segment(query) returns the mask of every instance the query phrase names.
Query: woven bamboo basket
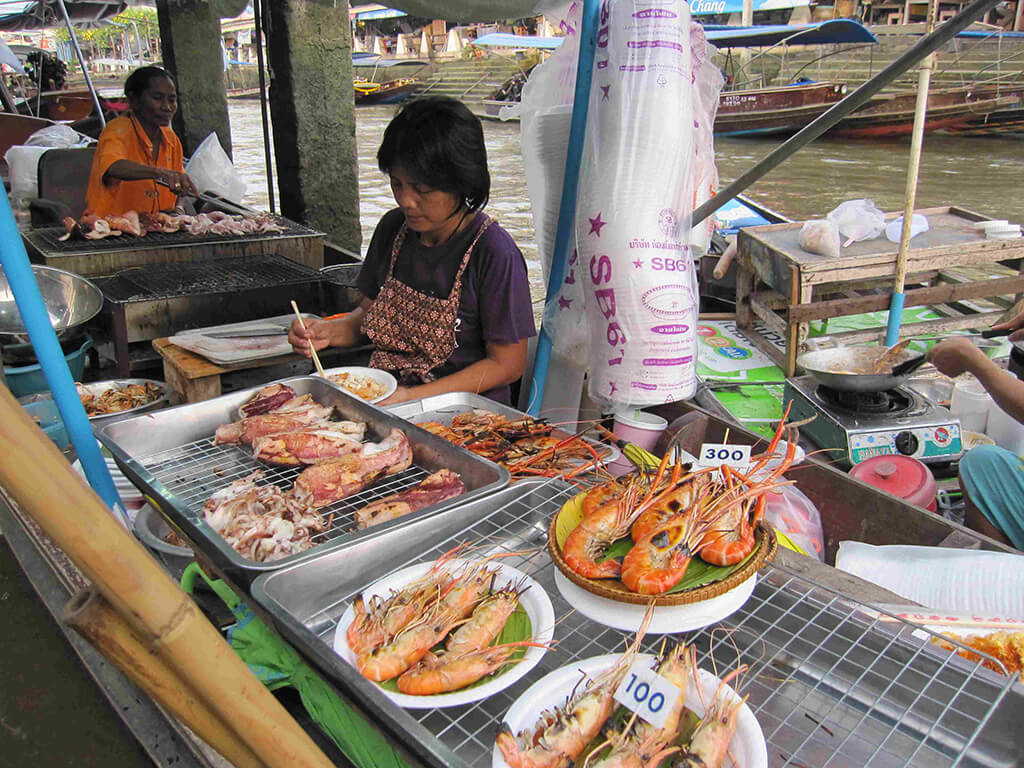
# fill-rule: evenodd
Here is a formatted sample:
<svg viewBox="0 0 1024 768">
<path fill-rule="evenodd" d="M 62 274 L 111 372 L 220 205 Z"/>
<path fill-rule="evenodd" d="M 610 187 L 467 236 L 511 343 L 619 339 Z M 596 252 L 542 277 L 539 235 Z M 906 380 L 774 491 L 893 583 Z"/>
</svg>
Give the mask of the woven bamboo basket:
<svg viewBox="0 0 1024 768">
<path fill-rule="evenodd" d="M 693 604 L 723 595 L 747 580 L 776 556 L 779 544 L 772 528 L 762 523 L 755 530 L 755 546 L 752 554 L 742 566 L 724 579 L 717 582 L 677 593 L 656 596 L 642 595 L 631 591 L 618 579 L 591 579 L 580 576 L 566 562 L 562 555 L 558 533 L 560 516 L 573 513 L 574 500 L 570 500 L 553 517 L 549 525 L 547 547 L 552 560 L 565 577 L 581 588 L 593 594 L 606 599 L 638 605 L 647 605 L 653 600 L 657 606 L 676 606 Z"/>
</svg>

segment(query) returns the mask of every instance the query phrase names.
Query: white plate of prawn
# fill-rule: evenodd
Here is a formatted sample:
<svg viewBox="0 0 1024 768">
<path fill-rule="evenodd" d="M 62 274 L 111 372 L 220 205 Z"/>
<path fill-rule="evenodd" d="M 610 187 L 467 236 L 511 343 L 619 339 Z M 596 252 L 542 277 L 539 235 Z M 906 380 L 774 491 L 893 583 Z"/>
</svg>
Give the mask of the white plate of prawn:
<svg viewBox="0 0 1024 768">
<path fill-rule="evenodd" d="M 392 691 L 382 687 L 381 692 L 400 706 L 411 709 L 422 709 L 458 706 L 485 699 L 518 681 L 539 663 L 553 637 L 555 620 L 553 608 L 549 598 L 542 586 L 520 570 L 505 564 L 494 562 L 487 566 L 494 575 L 491 590 L 495 592 L 513 586 L 519 593 L 519 604 L 525 611 L 530 620 L 532 635 L 522 658 L 500 668 L 495 675 L 483 683 L 443 693 L 418 695 Z M 379 580 L 362 591 L 362 599 L 368 603 L 373 597 L 387 598 L 393 591 L 398 591 L 427 575 L 436 563 L 426 562 L 402 569 Z M 355 617 L 354 607 L 350 603 L 337 625 L 333 643 L 334 651 L 351 665 L 358 668 L 356 654 L 349 645 L 347 632 Z M 448 564 L 453 570 L 472 565 L 480 561 L 453 559 Z"/>
<path fill-rule="evenodd" d="M 735 730 L 729 742 L 726 756 L 720 768 L 768 768 L 767 745 L 758 721 L 751 710 L 734 689 L 709 672 L 699 668 L 697 681 L 690 677 L 684 705 L 702 719 L 715 702 L 728 707 L 738 706 Z M 502 728 L 508 727 L 513 735 L 535 727 L 540 713 L 564 706 L 582 678 L 593 679 L 609 669 L 622 658 L 622 654 L 607 654 L 577 661 L 555 670 L 534 683 L 513 703 L 504 717 Z M 496 742 L 492 756 L 492 768 L 510 768 Z M 636 659 L 654 662 L 655 657 L 649 654 L 637 654 Z"/>
</svg>

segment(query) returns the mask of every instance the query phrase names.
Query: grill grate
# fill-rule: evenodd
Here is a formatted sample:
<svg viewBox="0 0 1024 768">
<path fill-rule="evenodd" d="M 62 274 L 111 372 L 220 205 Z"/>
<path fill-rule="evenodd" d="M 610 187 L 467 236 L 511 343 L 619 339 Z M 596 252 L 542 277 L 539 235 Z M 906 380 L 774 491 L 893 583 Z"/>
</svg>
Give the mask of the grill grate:
<svg viewBox="0 0 1024 768">
<path fill-rule="evenodd" d="M 193 295 L 235 292 L 318 281 L 320 277 L 316 270 L 274 254 L 265 254 L 256 256 L 236 256 L 213 259 L 199 263 L 149 265 L 121 270 L 116 276 L 94 279 L 108 300 L 119 302 L 144 301 Z"/>
<path fill-rule="evenodd" d="M 304 467 L 274 467 L 255 461 L 250 450 L 236 445 L 214 445 L 210 438 L 200 440 L 139 459 L 140 463 L 170 492 L 196 521 L 202 520 L 203 506 L 213 493 L 259 469 L 263 474 L 262 482 L 275 484 L 285 490 L 289 490 Z M 321 544 L 345 533 L 354 526 L 354 512 L 369 503 L 385 496 L 398 492 L 423 480 L 429 473 L 415 465 L 404 471 L 378 480 L 372 487 L 320 509 L 321 515 L 332 520 L 329 529 L 312 537 L 312 541 Z"/>
<path fill-rule="evenodd" d="M 674 638 L 696 644 L 700 667 L 723 674 L 743 663 L 750 668 L 733 685 L 746 697 L 766 737 L 771 766 L 837 768 L 841 766 L 889 767 L 915 765 L 943 768 L 957 765 L 1014 681 L 935 648 L 915 635 L 924 631 L 865 607 L 782 567 L 770 566 L 761 572 L 753 595 L 741 609 L 715 626 Z M 621 650 L 628 635 L 588 620 L 562 598 L 554 582 L 554 568 L 543 546 L 550 517 L 578 490 L 553 481 L 527 498 L 545 497 L 537 505 L 515 500 L 396 569 L 435 559 L 458 542 L 476 541 L 481 552 L 533 550 L 503 561 L 528 573 L 546 589 L 555 608 L 557 645 L 525 679 L 485 700 L 461 707 L 406 711 L 458 757 L 457 765 L 490 766 L 496 728 L 517 696 L 542 675 L 580 659 Z M 337 621 L 352 598 L 367 584 L 302 621 L 331 650 Z M 663 636 L 650 636 L 644 640 L 644 652 L 656 653 Z"/>
<path fill-rule="evenodd" d="M 95 240 L 89 240 L 77 237 L 62 241 L 58 239 L 66 233 L 63 227 L 35 229 L 24 234 L 42 251 L 65 254 L 181 246 L 199 246 L 222 243 L 236 243 L 295 237 L 320 237 L 323 233 L 277 216 L 270 216 L 276 224 L 285 230 L 280 232 L 245 235 L 212 235 L 194 236 L 184 232 L 169 233 L 153 232 L 140 237 L 126 234 Z"/>
</svg>

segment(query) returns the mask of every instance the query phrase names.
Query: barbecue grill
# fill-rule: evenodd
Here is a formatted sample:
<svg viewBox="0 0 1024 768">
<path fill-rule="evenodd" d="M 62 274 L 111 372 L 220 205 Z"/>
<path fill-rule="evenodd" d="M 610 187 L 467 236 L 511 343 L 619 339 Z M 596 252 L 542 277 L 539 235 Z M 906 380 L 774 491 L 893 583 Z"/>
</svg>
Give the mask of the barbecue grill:
<svg viewBox="0 0 1024 768">
<path fill-rule="evenodd" d="M 168 233 L 154 232 L 138 237 L 127 234 L 95 240 L 74 237 L 63 241 L 58 239 L 66 233 L 62 227 L 31 230 L 22 234 L 32 260 L 86 276 L 110 274 L 124 267 L 200 261 L 215 257 L 232 256 L 279 255 L 301 264 L 318 269 L 323 265 L 323 233 L 280 217 L 270 217 L 285 231 L 247 235 L 213 235 L 194 236 L 184 232 Z"/>
<path fill-rule="evenodd" d="M 316 312 L 321 306 L 321 276 L 317 270 L 274 254 L 258 254 L 250 256 L 232 256 L 209 259 L 195 263 L 161 264 L 123 269 L 116 274 L 92 280 L 103 293 L 105 300 L 103 315 L 108 321 L 117 359 L 119 376 L 130 375 L 129 345 L 200 327 L 289 313 L 292 299 L 306 310 Z"/>
</svg>

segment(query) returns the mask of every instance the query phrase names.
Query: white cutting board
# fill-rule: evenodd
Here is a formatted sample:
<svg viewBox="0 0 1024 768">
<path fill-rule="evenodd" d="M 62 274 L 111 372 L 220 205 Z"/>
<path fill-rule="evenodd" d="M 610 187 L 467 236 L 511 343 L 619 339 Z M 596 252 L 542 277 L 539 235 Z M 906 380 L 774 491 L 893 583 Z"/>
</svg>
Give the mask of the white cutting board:
<svg viewBox="0 0 1024 768">
<path fill-rule="evenodd" d="M 203 334 L 210 332 L 236 331 L 248 328 L 263 328 L 276 325 L 286 329 L 290 327 L 294 314 L 288 314 L 273 317 L 237 323 L 207 327 L 183 332 L 169 338 L 170 342 L 220 365 L 233 365 L 239 363 L 291 354 L 293 350 L 287 339 L 287 330 L 280 336 L 267 336 L 244 338 L 216 339 Z M 305 320 L 319 320 L 319 316 L 312 314 L 302 314 Z"/>
</svg>

